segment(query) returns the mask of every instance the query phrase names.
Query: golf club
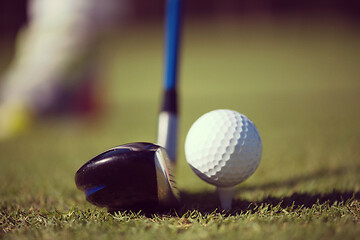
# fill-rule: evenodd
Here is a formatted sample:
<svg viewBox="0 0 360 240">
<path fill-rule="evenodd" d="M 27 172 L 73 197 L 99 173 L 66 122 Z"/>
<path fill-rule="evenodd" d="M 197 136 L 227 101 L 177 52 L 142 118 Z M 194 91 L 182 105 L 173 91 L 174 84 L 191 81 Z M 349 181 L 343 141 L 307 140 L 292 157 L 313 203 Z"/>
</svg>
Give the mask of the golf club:
<svg viewBox="0 0 360 240">
<path fill-rule="evenodd" d="M 163 94 L 163 103 L 161 111 L 159 115 L 158 124 L 158 144 L 166 149 L 172 162 L 176 163 L 176 158 L 178 123 L 177 87 L 179 50 L 181 23 L 181 0 L 167 0 L 165 36 L 165 58 L 164 56 L 165 64 L 163 82 L 164 93 Z"/>
<path fill-rule="evenodd" d="M 100 207 L 107 207 L 110 212 L 121 210 L 144 210 L 144 211 L 165 209 L 177 206 L 177 191 L 174 185 L 173 177 L 170 166 L 169 158 L 165 149 L 155 144 L 138 142 L 123 145 L 110 149 L 100 154 L 89 161 L 78 170 L 75 177 L 75 181 L 78 188 L 84 192 L 87 200 L 91 203 Z"/>
<path fill-rule="evenodd" d="M 165 48 L 164 88 L 163 105 L 159 115 L 158 132 L 158 144 L 146 143 L 142 142 L 125 144 L 108 150 L 102 153 L 85 163 L 75 174 L 75 181 L 78 188 L 84 192 L 87 200 L 93 204 L 102 207 L 107 207 L 110 213 L 120 210 L 135 210 L 154 211 L 171 208 L 175 208 L 179 205 L 178 197 L 178 193 L 173 180 L 172 170 L 175 166 L 177 139 L 177 93 L 176 89 L 180 24 L 180 0 L 167 0 L 166 7 Z"/>
</svg>

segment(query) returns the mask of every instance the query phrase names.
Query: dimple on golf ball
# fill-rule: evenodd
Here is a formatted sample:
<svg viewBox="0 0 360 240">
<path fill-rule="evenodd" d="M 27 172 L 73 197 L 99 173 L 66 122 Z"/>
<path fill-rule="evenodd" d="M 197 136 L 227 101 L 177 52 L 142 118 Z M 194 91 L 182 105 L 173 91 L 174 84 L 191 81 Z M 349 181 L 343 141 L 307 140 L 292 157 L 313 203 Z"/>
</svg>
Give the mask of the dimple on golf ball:
<svg viewBox="0 0 360 240">
<path fill-rule="evenodd" d="M 262 154 L 262 142 L 258 130 L 251 120 L 244 115 L 232 110 L 222 109 L 209 112 L 200 117 L 191 127 L 187 135 L 185 143 L 185 153 L 187 161 L 195 173 L 203 180 L 218 187 L 232 187 L 244 181 L 255 172 L 260 162 Z"/>
</svg>

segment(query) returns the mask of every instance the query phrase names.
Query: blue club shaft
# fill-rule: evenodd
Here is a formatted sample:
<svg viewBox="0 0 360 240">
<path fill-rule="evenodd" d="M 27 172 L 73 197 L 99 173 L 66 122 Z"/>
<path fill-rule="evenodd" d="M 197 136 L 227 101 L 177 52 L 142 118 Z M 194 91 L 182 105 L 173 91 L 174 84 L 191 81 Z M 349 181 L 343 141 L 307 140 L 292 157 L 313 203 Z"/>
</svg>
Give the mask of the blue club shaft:
<svg viewBox="0 0 360 240">
<path fill-rule="evenodd" d="M 175 89 L 176 87 L 178 72 L 179 46 L 180 24 L 180 16 L 181 0 L 167 0 L 166 13 L 165 46 L 165 61 L 164 84 L 164 88 L 167 90 Z"/>
<path fill-rule="evenodd" d="M 161 111 L 159 115 L 158 130 L 158 144 L 166 149 L 172 162 L 175 163 L 176 159 L 178 128 L 177 130 L 178 115 L 177 92 L 178 68 L 181 27 L 181 0 L 166 0 L 165 36 L 164 76 L 163 83 L 164 94 L 163 97 L 163 103 Z"/>
</svg>

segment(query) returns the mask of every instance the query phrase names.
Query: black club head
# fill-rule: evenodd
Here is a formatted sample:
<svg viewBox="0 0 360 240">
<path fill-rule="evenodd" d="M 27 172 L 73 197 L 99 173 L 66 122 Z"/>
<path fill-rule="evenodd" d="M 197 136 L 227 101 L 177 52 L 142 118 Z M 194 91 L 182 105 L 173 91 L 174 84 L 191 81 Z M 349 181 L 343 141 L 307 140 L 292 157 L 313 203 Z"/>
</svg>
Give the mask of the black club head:
<svg viewBox="0 0 360 240">
<path fill-rule="evenodd" d="M 170 161 L 165 149 L 155 144 L 139 142 L 140 143 L 131 143 L 115 147 L 100 154 L 87 162 L 76 172 L 75 179 L 76 184 L 79 189 L 85 192 L 86 199 L 91 203 L 100 207 L 107 207 L 109 211 L 126 210 L 141 210 L 148 211 L 173 208 L 178 206 L 178 201 L 177 199 L 178 193 L 174 185 L 173 178 L 171 171 Z"/>
</svg>

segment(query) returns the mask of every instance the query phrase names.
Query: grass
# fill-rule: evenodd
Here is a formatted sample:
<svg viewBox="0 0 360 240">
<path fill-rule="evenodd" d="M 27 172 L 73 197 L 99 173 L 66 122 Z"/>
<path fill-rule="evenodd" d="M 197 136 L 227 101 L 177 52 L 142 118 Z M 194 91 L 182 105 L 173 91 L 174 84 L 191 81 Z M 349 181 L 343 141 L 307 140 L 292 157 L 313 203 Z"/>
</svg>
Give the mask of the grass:
<svg viewBox="0 0 360 240">
<path fill-rule="evenodd" d="M 104 239 L 210 239 L 356 239 L 360 233 L 360 114 L 359 110 L 360 86 L 358 65 L 360 53 L 360 30 L 358 26 L 335 18 L 290 19 L 285 21 L 252 19 L 239 21 L 219 20 L 186 22 L 185 26 L 181 72 L 181 117 L 177 181 L 181 194 L 183 205 L 179 210 L 149 215 L 142 213 L 122 212 L 112 215 L 87 203 L 82 193 L 75 188 L 74 175 L 78 168 L 93 156 L 113 146 L 134 141 L 155 141 L 157 117 L 161 94 L 162 60 L 162 25 L 156 23 L 126 29 L 119 35 L 115 34 L 101 49 L 101 72 L 107 87 L 108 109 L 102 118 L 84 122 L 80 119 L 56 119 L 37 123 L 25 133 L 0 144 L 0 239 L 56 239 L 75 238 Z M 214 187 L 203 182 L 195 176 L 185 161 L 183 145 L 188 130 L 193 122 L 204 113 L 217 108 L 230 108 L 245 114 L 255 122 L 261 135 L 264 148 L 262 162 L 253 176 L 237 187 L 232 211 L 226 213 L 218 210 L 218 202 Z"/>
</svg>

